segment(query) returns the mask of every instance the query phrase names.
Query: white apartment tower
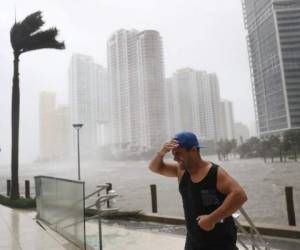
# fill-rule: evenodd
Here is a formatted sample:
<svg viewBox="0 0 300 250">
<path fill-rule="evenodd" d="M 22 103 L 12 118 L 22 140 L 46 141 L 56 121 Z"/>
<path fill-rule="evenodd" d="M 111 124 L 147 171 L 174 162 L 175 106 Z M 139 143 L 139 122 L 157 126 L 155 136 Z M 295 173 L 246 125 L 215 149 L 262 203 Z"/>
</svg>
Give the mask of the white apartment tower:
<svg viewBox="0 0 300 250">
<path fill-rule="evenodd" d="M 111 114 L 112 136 L 113 144 L 119 149 L 131 151 L 144 151 L 158 146 L 167 135 L 167 129 L 165 111 L 165 100 L 164 69 L 161 37 L 157 31 L 147 30 L 140 32 L 133 30 L 119 30 L 110 37 L 107 43 L 108 65 L 108 72 L 109 82 L 111 86 L 112 106 Z"/>
<path fill-rule="evenodd" d="M 71 134 L 70 109 L 66 106 L 60 106 L 56 107 L 56 97 L 55 93 L 49 92 L 42 92 L 40 95 L 39 116 L 40 122 L 39 121 L 40 127 L 39 131 L 40 137 L 40 153 L 39 158 L 42 160 L 46 160 L 61 159 L 69 156 L 71 147 L 70 148 Z"/>
<path fill-rule="evenodd" d="M 240 122 L 236 122 L 238 123 L 235 123 L 235 139 L 237 140 L 238 144 L 242 144 L 244 142 L 248 139 L 250 138 L 250 133 L 248 127 L 244 124 Z"/>
<path fill-rule="evenodd" d="M 55 147 L 55 115 L 56 101 L 56 97 L 55 93 L 47 92 L 41 92 L 39 100 L 39 138 L 40 142 L 39 147 L 40 151 L 39 158 L 43 160 L 47 160 L 54 159 L 56 150 Z"/>
<path fill-rule="evenodd" d="M 111 94 L 110 87 L 108 83 L 107 74 L 107 69 L 99 65 L 95 65 L 96 81 L 95 92 L 97 93 L 95 102 L 96 106 L 95 109 L 97 113 L 96 117 L 97 123 L 97 145 L 105 146 L 111 143 L 111 128 L 110 124 L 111 116 Z"/>
<path fill-rule="evenodd" d="M 105 88 L 106 73 L 105 69 L 95 63 L 92 57 L 80 54 L 74 54 L 72 57 L 69 70 L 69 101 L 71 109 L 71 123 L 82 123 L 84 124 L 80 131 L 80 137 L 81 151 L 86 154 L 94 153 L 98 143 L 98 137 L 97 132 L 99 123 L 103 123 L 107 119 L 107 114 L 105 111 L 104 104 L 99 101 Z M 73 143 L 76 143 L 75 132 L 74 130 Z M 100 101 L 104 103 L 104 100 Z"/>
<path fill-rule="evenodd" d="M 169 132 L 171 135 L 176 132 L 185 130 L 194 132 L 204 140 L 212 140 L 217 141 L 220 137 L 219 116 L 220 112 L 219 107 L 220 99 L 219 86 L 217 78 L 215 74 L 209 74 L 204 71 L 199 71 L 189 68 L 186 68 L 177 70 L 173 77 L 166 82 L 168 106 L 169 128 Z"/>
<path fill-rule="evenodd" d="M 220 121 L 222 126 L 220 126 L 221 134 L 221 138 L 224 139 L 231 140 L 235 138 L 235 128 L 233 112 L 233 107 L 232 102 L 231 102 L 227 100 L 221 100 L 220 105 Z"/>
<path fill-rule="evenodd" d="M 70 115 L 70 109 L 68 106 L 64 105 L 60 105 L 56 108 L 55 113 L 55 124 L 56 122 L 55 131 L 55 138 L 56 144 L 55 142 L 56 150 L 56 157 L 61 159 L 66 157 L 70 155 L 71 149 L 72 131 Z"/>
</svg>

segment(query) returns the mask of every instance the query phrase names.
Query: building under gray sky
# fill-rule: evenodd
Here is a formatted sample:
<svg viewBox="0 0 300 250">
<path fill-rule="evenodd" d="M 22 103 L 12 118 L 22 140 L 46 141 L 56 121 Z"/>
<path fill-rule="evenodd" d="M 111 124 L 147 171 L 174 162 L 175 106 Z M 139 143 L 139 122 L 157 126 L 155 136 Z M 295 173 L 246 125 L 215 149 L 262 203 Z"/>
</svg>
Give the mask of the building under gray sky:
<svg viewBox="0 0 300 250">
<path fill-rule="evenodd" d="M 220 121 L 221 127 L 220 125 L 221 133 L 221 138 L 231 140 L 235 138 L 235 131 L 234 122 L 233 107 L 232 102 L 224 99 L 220 101 Z"/>
<path fill-rule="evenodd" d="M 248 127 L 244 124 L 240 122 L 236 122 L 235 125 L 235 139 L 236 139 L 238 144 L 240 144 L 244 142 L 248 139 L 249 139 L 250 135 L 250 133 Z"/>
<path fill-rule="evenodd" d="M 220 98 L 219 83 L 216 74 L 212 73 L 210 74 L 204 71 L 199 71 L 189 68 L 185 68 L 176 71 L 171 79 L 167 79 L 167 93 L 169 121 L 169 129 L 171 134 L 178 131 L 183 131 L 183 130 L 195 132 L 201 139 L 208 140 L 212 140 L 216 141 L 220 139 Z"/>
<path fill-rule="evenodd" d="M 289 129 L 293 129 L 300 128 L 300 38 L 299 34 L 300 30 L 300 2 L 295 0 L 288 0 L 284 1 L 280 0 L 243 0 L 245 22 L 248 33 L 247 39 L 252 79 L 253 93 L 255 101 L 256 116 L 258 125 L 258 129 L 261 136 L 281 133 Z"/>
<path fill-rule="evenodd" d="M 31 13 L 41 9 L 45 22 L 45 28 L 56 26 L 59 30 L 59 40 L 65 40 L 66 49 L 58 51 L 52 50 L 41 50 L 32 52 L 22 56 L 20 62 L 21 107 L 20 138 L 20 162 L 30 162 L 37 158 L 39 153 L 39 136 L 36 132 L 39 128 L 38 104 L 40 92 L 45 91 L 56 92 L 57 104 L 68 104 L 68 70 L 73 53 L 80 53 L 92 56 L 97 63 L 106 67 L 107 57 L 107 51 L 106 47 L 107 39 L 113 31 L 123 28 L 128 30 L 135 28 L 141 31 L 151 29 L 158 30 L 164 40 L 164 62 L 166 75 L 170 77 L 177 69 L 189 67 L 197 69 L 205 69 L 209 72 L 216 72 L 220 81 L 220 91 L 222 97 L 233 101 L 235 117 L 251 127 L 254 120 L 250 78 L 247 51 L 242 13 L 242 6 L 240 1 L 200 0 L 191 0 L 187 1 L 177 0 L 151 0 L 147 1 L 133 0 L 124 1 L 120 0 L 102 1 L 93 0 L 87 1 L 56 0 L 46 1 L 29 0 L 25 1 L 19 0 L 11 1 L 5 0 L 1 2 L 0 15 L 0 83 L 0 112 L 0 145 L 2 150 L 0 156 L 0 163 L 10 163 L 11 128 L 11 95 L 13 56 L 9 36 L 10 29 L 15 21 L 15 12 L 17 21 L 21 20 Z M 30 145 L 24 143 L 31 140 Z"/>
<path fill-rule="evenodd" d="M 62 159 L 70 156 L 71 142 L 71 131 L 70 110 L 68 106 L 62 105 L 57 106 L 55 93 L 51 92 L 43 92 L 40 94 L 39 105 L 39 140 L 40 138 L 39 148 L 40 150 L 38 158 L 43 161 L 43 160 L 50 161 L 48 160 Z"/>
<path fill-rule="evenodd" d="M 118 148 L 127 151 L 147 150 L 154 147 L 161 146 L 161 140 L 167 139 L 167 130 L 165 108 L 165 98 L 164 79 L 165 81 L 163 54 L 162 42 L 160 34 L 156 31 L 152 30 L 147 30 L 140 32 L 133 30 L 118 30 L 109 39 L 107 43 L 109 81 L 112 91 L 112 115 L 111 119 L 112 127 L 112 143 Z"/>
<path fill-rule="evenodd" d="M 41 92 L 39 100 L 39 158 L 43 160 L 49 160 L 55 158 L 55 116 L 56 102 L 56 98 L 55 93 L 47 92 Z"/>
<path fill-rule="evenodd" d="M 84 124 L 80 131 L 80 139 L 82 146 L 82 153 L 92 153 L 96 149 L 97 143 L 97 130 L 98 114 L 99 114 L 97 105 L 99 96 L 97 91 L 99 82 L 98 83 L 97 73 L 99 69 L 95 63 L 92 57 L 86 55 L 80 54 L 74 54 L 71 60 L 69 70 L 69 103 L 71 110 L 71 122 L 70 126 L 75 123 L 80 123 Z M 73 145 L 76 145 L 76 134 L 74 130 Z"/>
</svg>

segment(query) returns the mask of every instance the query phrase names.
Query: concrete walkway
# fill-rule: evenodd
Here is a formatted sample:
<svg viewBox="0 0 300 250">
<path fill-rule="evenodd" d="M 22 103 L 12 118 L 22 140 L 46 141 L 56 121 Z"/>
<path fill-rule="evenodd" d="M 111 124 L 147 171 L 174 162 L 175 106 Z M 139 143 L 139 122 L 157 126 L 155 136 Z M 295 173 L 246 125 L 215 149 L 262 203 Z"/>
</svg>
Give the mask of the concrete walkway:
<svg viewBox="0 0 300 250">
<path fill-rule="evenodd" d="M 128 250 L 183 250 L 185 243 L 185 235 L 180 235 L 160 232 L 159 230 L 155 231 L 154 229 L 150 231 L 146 229 L 129 229 L 121 226 L 116 223 L 111 225 L 102 224 L 103 236 L 103 249 L 108 250 L 121 250 L 119 249 Z M 97 223 L 87 223 L 87 243 L 96 249 L 100 249 L 99 248 L 97 233 Z M 287 248 L 278 249 L 276 248 L 272 248 L 272 250 L 290 250 Z M 240 250 L 246 249 L 238 244 L 237 245 Z M 248 249 L 252 249 L 252 246 L 247 245 Z"/>
<path fill-rule="evenodd" d="M 74 250 L 79 250 L 78 248 L 47 227 L 43 227 L 38 224 L 35 219 L 36 212 L 16 209 L 12 209 L 0 205 L 0 250 Z M 183 250 L 185 239 L 184 235 L 163 233 L 158 230 L 136 229 L 130 229 L 120 225 L 117 223 L 109 224 L 103 223 L 102 227 L 103 231 L 103 245 L 105 250 L 117 250 L 121 249 L 126 250 L 151 250 L 155 249 L 160 250 Z M 86 227 L 87 231 L 87 242 L 89 246 L 98 249 L 98 223 L 92 221 L 87 223 Z M 298 248 L 289 248 L 287 245 L 277 248 L 286 250 Z"/>
<path fill-rule="evenodd" d="M 72 250 L 79 250 L 64 239 L 51 231 L 45 231 L 41 226 L 36 223 L 35 216 L 35 212 L 17 209 L 13 209 L 0 205 L 0 249 L 3 250 L 63 250 L 67 249 Z"/>
</svg>

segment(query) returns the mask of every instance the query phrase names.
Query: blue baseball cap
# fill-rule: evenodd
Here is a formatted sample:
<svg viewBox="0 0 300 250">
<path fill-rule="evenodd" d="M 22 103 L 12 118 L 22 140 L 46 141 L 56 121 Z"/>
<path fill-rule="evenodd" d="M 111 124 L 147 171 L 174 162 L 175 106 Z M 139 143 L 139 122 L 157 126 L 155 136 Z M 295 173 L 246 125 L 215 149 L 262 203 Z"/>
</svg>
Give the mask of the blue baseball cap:
<svg viewBox="0 0 300 250">
<path fill-rule="evenodd" d="M 205 148 L 207 147 L 203 145 L 199 143 L 199 142 L 196 135 L 194 133 L 190 132 L 189 132 L 183 131 L 185 132 L 180 132 L 175 134 L 174 138 L 178 143 L 180 148 L 181 147 L 189 150 L 190 149 L 193 147 L 200 148 Z"/>
</svg>

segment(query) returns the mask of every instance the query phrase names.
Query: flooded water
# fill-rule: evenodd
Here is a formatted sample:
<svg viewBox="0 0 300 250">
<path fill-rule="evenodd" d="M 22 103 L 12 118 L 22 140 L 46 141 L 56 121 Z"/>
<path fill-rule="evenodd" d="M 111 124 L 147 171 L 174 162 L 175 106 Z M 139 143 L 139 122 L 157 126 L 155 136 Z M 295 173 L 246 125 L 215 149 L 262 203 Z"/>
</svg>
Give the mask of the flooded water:
<svg viewBox="0 0 300 250">
<path fill-rule="evenodd" d="M 262 159 L 241 160 L 237 159 L 223 162 L 218 162 L 216 157 L 207 157 L 206 159 L 218 163 L 242 185 L 246 191 L 248 196 L 248 200 L 244 207 L 252 219 L 256 222 L 283 225 L 288 225 L 284 190 L 285 186 L 294 186 L 294 194 L 296 221 L 300 224 L 300 163 L 295 162 L 281 163 L 278 162 L 265 164 Z M 82 160 L 81 165 L 81 170 L 82 178 L 86 183 L 86 193 L 92 192 L 98 184 L 102 184 L 107 182 L 111 182 L 114 188 L 121 196 L 118 200 L 118 206 L 123 210 L 142 210 L 145 212 L 151 212 L 150 184 L 157 184 L 158 198 L 158 210 L 160 215 L 183 216 L 182 204 L 180 195 L 178 191 L 178 184 L 176 179 L 160 176 L 149 171 L 147 167 L 148 162 L 144 161 L 108 162 L 109 161 L 97 162 L 90 162 Z M 31 180 L 32 186 L 32 192 L 34 192 L 33 181 L 33 176 L 42 175 L 53 176 L 63 178 L 77 179 L 77 163 L 76 160 L 66 163 L 61 162 L 43 163 L 38 163 L 26 165 L 20 165 L 20 188 L 24 191 L 24 180 L 27 179 Z M 10 171 L 9 166 L 1 166 L 0 167 L 0 187 L 3 193 L 6 189 L 6 179 L 10 178 Z"/>
</svg>

